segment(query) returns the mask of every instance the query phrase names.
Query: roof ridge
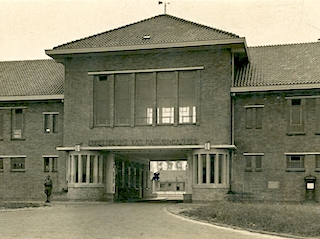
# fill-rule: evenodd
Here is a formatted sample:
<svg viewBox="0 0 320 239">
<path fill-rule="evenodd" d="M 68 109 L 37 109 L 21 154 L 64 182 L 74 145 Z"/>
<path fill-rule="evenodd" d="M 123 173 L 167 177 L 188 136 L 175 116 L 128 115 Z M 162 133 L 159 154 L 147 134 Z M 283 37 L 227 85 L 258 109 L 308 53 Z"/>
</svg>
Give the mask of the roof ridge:
<svg viewBox="0 0 320 239">
<path fill-rule="evenodd" d="M 53 48 L 54 49 L 55 49 L 81 41 L 92 38 L 108 33 L 116 31 L 131 26 L 144 22 L 161 17 L 168 17 L 172 19 L 187 23 L 192 25 L 197 26 L 222 33 L 233 37 L 239 37 L 238 35 L 225 31 L 202 24 L 197 23 L 181 18 L 168 14 L 160 14 L 148 18 L 131 23 L 115 28 L 105 31 L 89 36 L 85 37 L 59 45 Z"/>
<path fill-rule="evenodd" d="M 271 47 L 286 46 L 300 45 L 315 44 L 319 44 L 320 42 L 303 42 L 301 43 L 291 43 L 277 44 L 265 45 L 251 46 L 248 48 L 262 48 Z"/>
<path fill-rule="evenodd" d="M 87 39 L 89 39 L 100 35 L 111 32 L 122 29 L 123 28 L 140 23 L 163 15 L 167 15 L 165 14 L 162 14 L 158 15 L 141 20 L 131 23 L 118 27 L 102 32 L 89 36 L 77 39 L 57 46 L 52 49 L 54 49 L 77 42 Z"/>
<path fill-rule="evenodd" d="M 233 33 L 229 32 L 216 28 L 212 27 L 202 24 L 198 23 L 188 20 L 178 17 L 168 14 L 163 14 L 161 15 L 165 15 L 174 19 L 178 20 L 194 25 L 208 29 L 212 30 L 217 31 L 220 33 L 223 33 L 234 37 L 238 37 L 240 36 Z"/>
<path fill-rule="evenodd" d="M 50 59 L 35 59 L 19 60 L 12 60 L 4 61 L 0 61 L 0 63 L 7 63 L 22 62 L 29 62 L 44 61 L 55 61 L 55 60 L 51 58 L 52 59 L 48 58 Z"/>
</svg>

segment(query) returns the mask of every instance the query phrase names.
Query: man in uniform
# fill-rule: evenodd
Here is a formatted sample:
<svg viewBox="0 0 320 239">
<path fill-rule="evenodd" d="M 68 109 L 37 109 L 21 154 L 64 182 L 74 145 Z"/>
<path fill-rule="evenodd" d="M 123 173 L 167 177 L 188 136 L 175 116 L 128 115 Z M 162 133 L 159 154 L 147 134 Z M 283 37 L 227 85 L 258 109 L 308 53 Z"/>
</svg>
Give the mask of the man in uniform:
<svg viewBox="0 0 320 239">
<path fill-rule="evenodd" d="M 47 198 L 46 203 L 50 203 L 50 197 L 52 190 L 52 180 L 50 179 L 50 175 L 48 175 L 46 179 L 44 184 L 45 188 L 45 192 L 47 196 Z"/>
</svg>

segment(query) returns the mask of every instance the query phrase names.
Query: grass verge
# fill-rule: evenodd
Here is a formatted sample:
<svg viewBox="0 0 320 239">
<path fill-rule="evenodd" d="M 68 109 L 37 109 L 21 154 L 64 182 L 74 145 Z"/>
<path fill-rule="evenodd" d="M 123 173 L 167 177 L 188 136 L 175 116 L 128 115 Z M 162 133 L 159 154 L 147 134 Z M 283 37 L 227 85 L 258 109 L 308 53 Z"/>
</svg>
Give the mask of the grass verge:
<svg viewBox="0 0 320 239">
<path fill-rule="evenodd" d="M 187 211 L 180 212 L 181 214 L 191 217 L 211 222 L 226 224 L 243 228 L 295 235 L 297 236 L 312 237 L 320 235 L 320 206 L 316 204 L 299 204 L 269 203 L 244 203 L 222 202 L 216 202 Z"/>
<path fill-rule="evenodd" d="M 27 208 L 31 208 L 43 206 L 44 205 L 41 205 L 37 203 L 33 203 L 17 202 L 0 202 L 0 209 L 12 209 Z"/>
</svg>

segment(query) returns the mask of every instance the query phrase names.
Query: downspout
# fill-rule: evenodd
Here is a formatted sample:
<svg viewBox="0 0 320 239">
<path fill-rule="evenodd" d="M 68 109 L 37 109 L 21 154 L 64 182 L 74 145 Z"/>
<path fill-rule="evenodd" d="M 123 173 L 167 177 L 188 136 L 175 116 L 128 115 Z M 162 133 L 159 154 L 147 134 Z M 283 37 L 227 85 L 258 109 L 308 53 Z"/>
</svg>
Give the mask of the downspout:
<svg viewBox="0 0 320 239">
<path fill-rule="evenodd" d="M 230 94 L 231 100 L 231 140 L 231 145 L 233 145 L 235 144 L 234 133 L 234 98 L 235 94 L 233 93 Z M 230 155 L 229 166 L 229 186 L 230 186 L 229 191 L 228 193 L 232 194 L 232 190 L 231 186 L 233 181 L 233 166 L 232 164 L 234 156 L 234 150 L 232 150 Z M 235 86 L 234 85 L 235 73 L 234 57 L 234 53 L 232 52 L 231 52 L 231 87 Z"/>
</svg>

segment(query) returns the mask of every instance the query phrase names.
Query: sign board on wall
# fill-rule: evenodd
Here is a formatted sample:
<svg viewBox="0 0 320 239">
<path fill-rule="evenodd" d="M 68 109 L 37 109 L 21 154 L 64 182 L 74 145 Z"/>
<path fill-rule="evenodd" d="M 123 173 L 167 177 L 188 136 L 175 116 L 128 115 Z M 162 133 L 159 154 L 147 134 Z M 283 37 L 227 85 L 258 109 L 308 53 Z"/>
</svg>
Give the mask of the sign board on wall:
<svg viewBox="0 0 320 239">
<path fill-rule="evenodd" d="M 198 139 L 194 138 L 179 138 L 175 139 L 131 139 L 133 140 L 125 139 L 116 139 L 96 140 L 89 140 L 88 143 L 89 146 L 158 146 L 179 145 L 198 145 Z"/>
</svg>

